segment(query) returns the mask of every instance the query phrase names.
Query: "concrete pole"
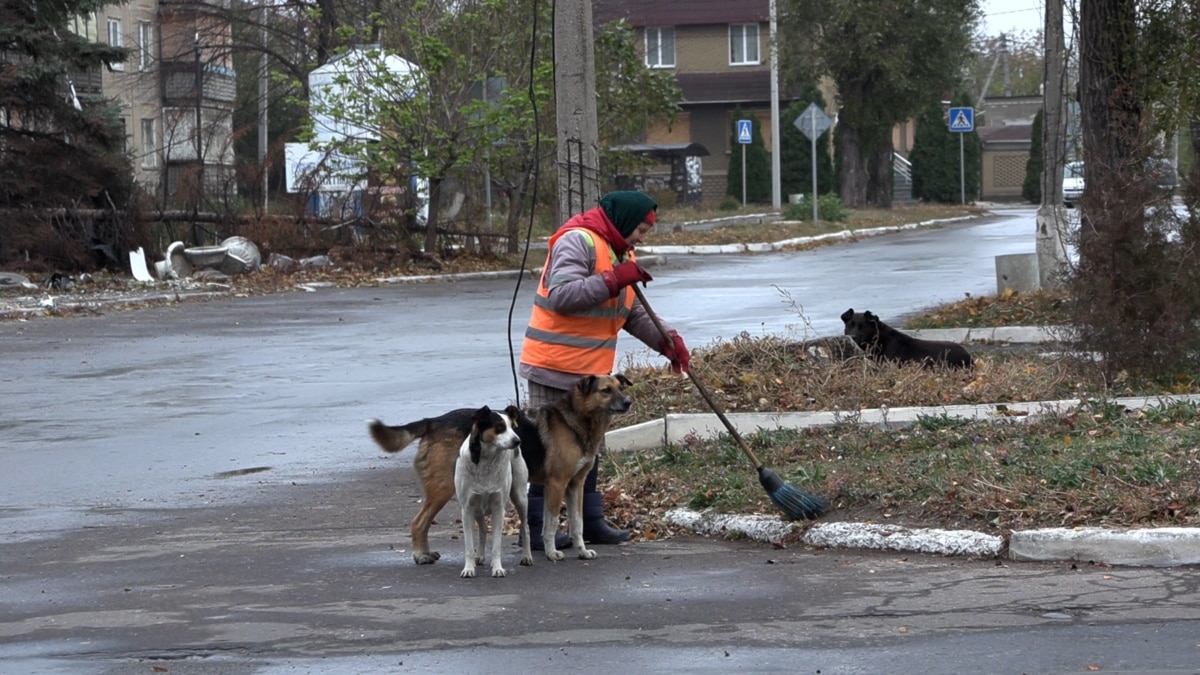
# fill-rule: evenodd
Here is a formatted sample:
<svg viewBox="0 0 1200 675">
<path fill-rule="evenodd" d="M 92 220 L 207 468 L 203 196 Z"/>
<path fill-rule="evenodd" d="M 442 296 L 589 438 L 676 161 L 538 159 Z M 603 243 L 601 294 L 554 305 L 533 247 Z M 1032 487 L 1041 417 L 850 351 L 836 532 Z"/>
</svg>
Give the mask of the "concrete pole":
<svg viewBox="0 0 1200 675">
<path fill-rule="evenodd" d="M 591 0 L 556 0 L 554 18 L 555 86 L 556 94 L 560 222 L 573 215 L 597 206 L 600 195 L 599 164 L 599 145 L 596 103 Z"/>
<path fill-rule="evenodd" d="M 260 169 L 262 173 L 262 194 L 261 203 L 264 214 L 267 212 L 268 206 L 269 173 L 266 161 L 268 150 L 268 82 L 267 7 L 264 0 L 260 0 L 259 9 L 259 19 L 261 23 L 260 35 L 262 51 L 260 55 L 258 83 L 258 158 Z"/>
<path fill-rule="evenodd" d="M 1042 199 L 1036 218 L 1036 251 L 1040 289 L 1051 290 L 1061 286 L 1061 276 L 1068 259 L 1065 246 L 1067 223 L 1066 212 L 1062 199 L 1062 188 L 1065 146 L 1064 83 L 1065 70 L 1063 24 L 1063 0 L 1047 0 L 1045 14 L 1045 30 L 1044 60 L 1045 64 L 1043 120 L 1043 171 L 1041 179 Z"/>
<path fill-rule="evenodd" d="M 769 8 L 770 18 L 770 71 L 771 157 L 772 179 L 772 207 L 775 212 L 781 212 L 781 170 L 779 109 L 780 105 L 778 83 L 779 72 L 778 65 L 778 53 L 776 7 L 776 0 L 770 0 Z"/>
</svg>

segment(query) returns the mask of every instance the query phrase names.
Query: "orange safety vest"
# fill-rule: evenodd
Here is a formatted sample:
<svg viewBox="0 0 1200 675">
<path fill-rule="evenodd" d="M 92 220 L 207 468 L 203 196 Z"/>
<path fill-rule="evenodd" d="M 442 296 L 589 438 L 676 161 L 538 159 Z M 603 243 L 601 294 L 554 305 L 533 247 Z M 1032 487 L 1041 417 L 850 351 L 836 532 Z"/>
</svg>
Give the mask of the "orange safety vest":
<svg viewBox="0 0 1200 675">
<path fill-rule="evenodd" d="M 547 283 L 549 263 L 543 269 L 522 349 L 521 362 L 533 366 L 582 375 L 611 373 L 615 363 L 617 336 L 624 325 L 632 307 L 636 295 L 627 288 L 621 288 L 617 296 L 577 314 L 562 314 L 549 309 L 549 290 Z M 567 232 L 582 231 L 593 251 L 592 271 L 598 274 L 613 268 L 617 258 L 607 241 L 583 228 L 565 228 L 554 234 L 549 241 L 551 252 L 557 240 Z M 627 259 L 633 260 L 634 256 L 631 250 Z"/>
</svg>

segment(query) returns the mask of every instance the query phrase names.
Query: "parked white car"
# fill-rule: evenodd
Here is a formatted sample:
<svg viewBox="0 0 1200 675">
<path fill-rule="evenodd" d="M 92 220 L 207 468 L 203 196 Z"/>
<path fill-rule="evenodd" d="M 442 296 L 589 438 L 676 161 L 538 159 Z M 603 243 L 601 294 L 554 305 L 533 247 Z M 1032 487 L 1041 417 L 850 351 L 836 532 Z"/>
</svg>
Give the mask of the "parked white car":
<svg viewBox="0 0 1200 675">
<path fill-rule="evenodd" d="M 1067 162 L 1064 168 L 1063 185 L 1063 202 L 1066 207 L 1073 207 L 1075 202 L 1082 197 L 1085 185 L 1084 170 L 1083 161 Z"/>
</svg>

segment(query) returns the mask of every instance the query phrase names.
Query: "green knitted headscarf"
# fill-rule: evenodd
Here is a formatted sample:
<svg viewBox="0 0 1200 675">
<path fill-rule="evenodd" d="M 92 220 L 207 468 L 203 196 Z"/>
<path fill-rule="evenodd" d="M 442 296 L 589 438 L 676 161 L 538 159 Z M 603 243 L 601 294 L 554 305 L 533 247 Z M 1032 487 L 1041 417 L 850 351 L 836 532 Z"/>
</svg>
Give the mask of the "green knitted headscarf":
<svg viewBox="0 0 1200 675">
<path fill-rule="evenodd" d="M 654 200 L 644 193 L 637 191 L 616 191 L 605 194 L 600 200 L 600 205 L 607 216 L 622 236 L 627 237 L 634 232 L 640 223 L 647 221 L 653 223 L 656 214 L 657 204 Z"/>
</svg>

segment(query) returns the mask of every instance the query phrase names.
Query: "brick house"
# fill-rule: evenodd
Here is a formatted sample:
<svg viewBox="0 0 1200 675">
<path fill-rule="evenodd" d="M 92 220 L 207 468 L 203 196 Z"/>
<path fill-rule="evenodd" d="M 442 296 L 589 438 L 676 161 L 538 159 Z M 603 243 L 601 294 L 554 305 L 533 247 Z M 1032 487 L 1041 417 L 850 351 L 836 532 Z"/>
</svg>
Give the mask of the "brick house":
<svg viewBox="0 0 1200 675">
<path fill-rule="evenodd" d="M 727 171 L 734 148 L 730 147 L 734 123 L 732 112 L 738 107 L 760 119 L 765 147 L 771 149 L 769 0 L 746 0 L 742 2 L 719 0 L 593 0 L 593 17 L 598 26 L 623 19 L 635 29 L 641 41 L 642 52 L 648 67 L 672 70 L 683 95 L 679 113 L 670 129 L 665 125 L 648 129 L 640 145 L 662 151 L 707 152 L 701 159 L 702 201 L 719 202 L 725 197 Z M 780 110 L 784 110 L 799 92 L 780 87 Z"/>
<path fill-rule="evenodd" d="M 981 201 L 1024 201 L 1022 194 L 1027 162 L 1032 145 L 1032 122 L 1044 103 L 1041 95 L 1035 96 L 1011 96 L 986 98 L 980 104 L 977 113 L 977 132 L 981 142 Z"/>
</svg>

